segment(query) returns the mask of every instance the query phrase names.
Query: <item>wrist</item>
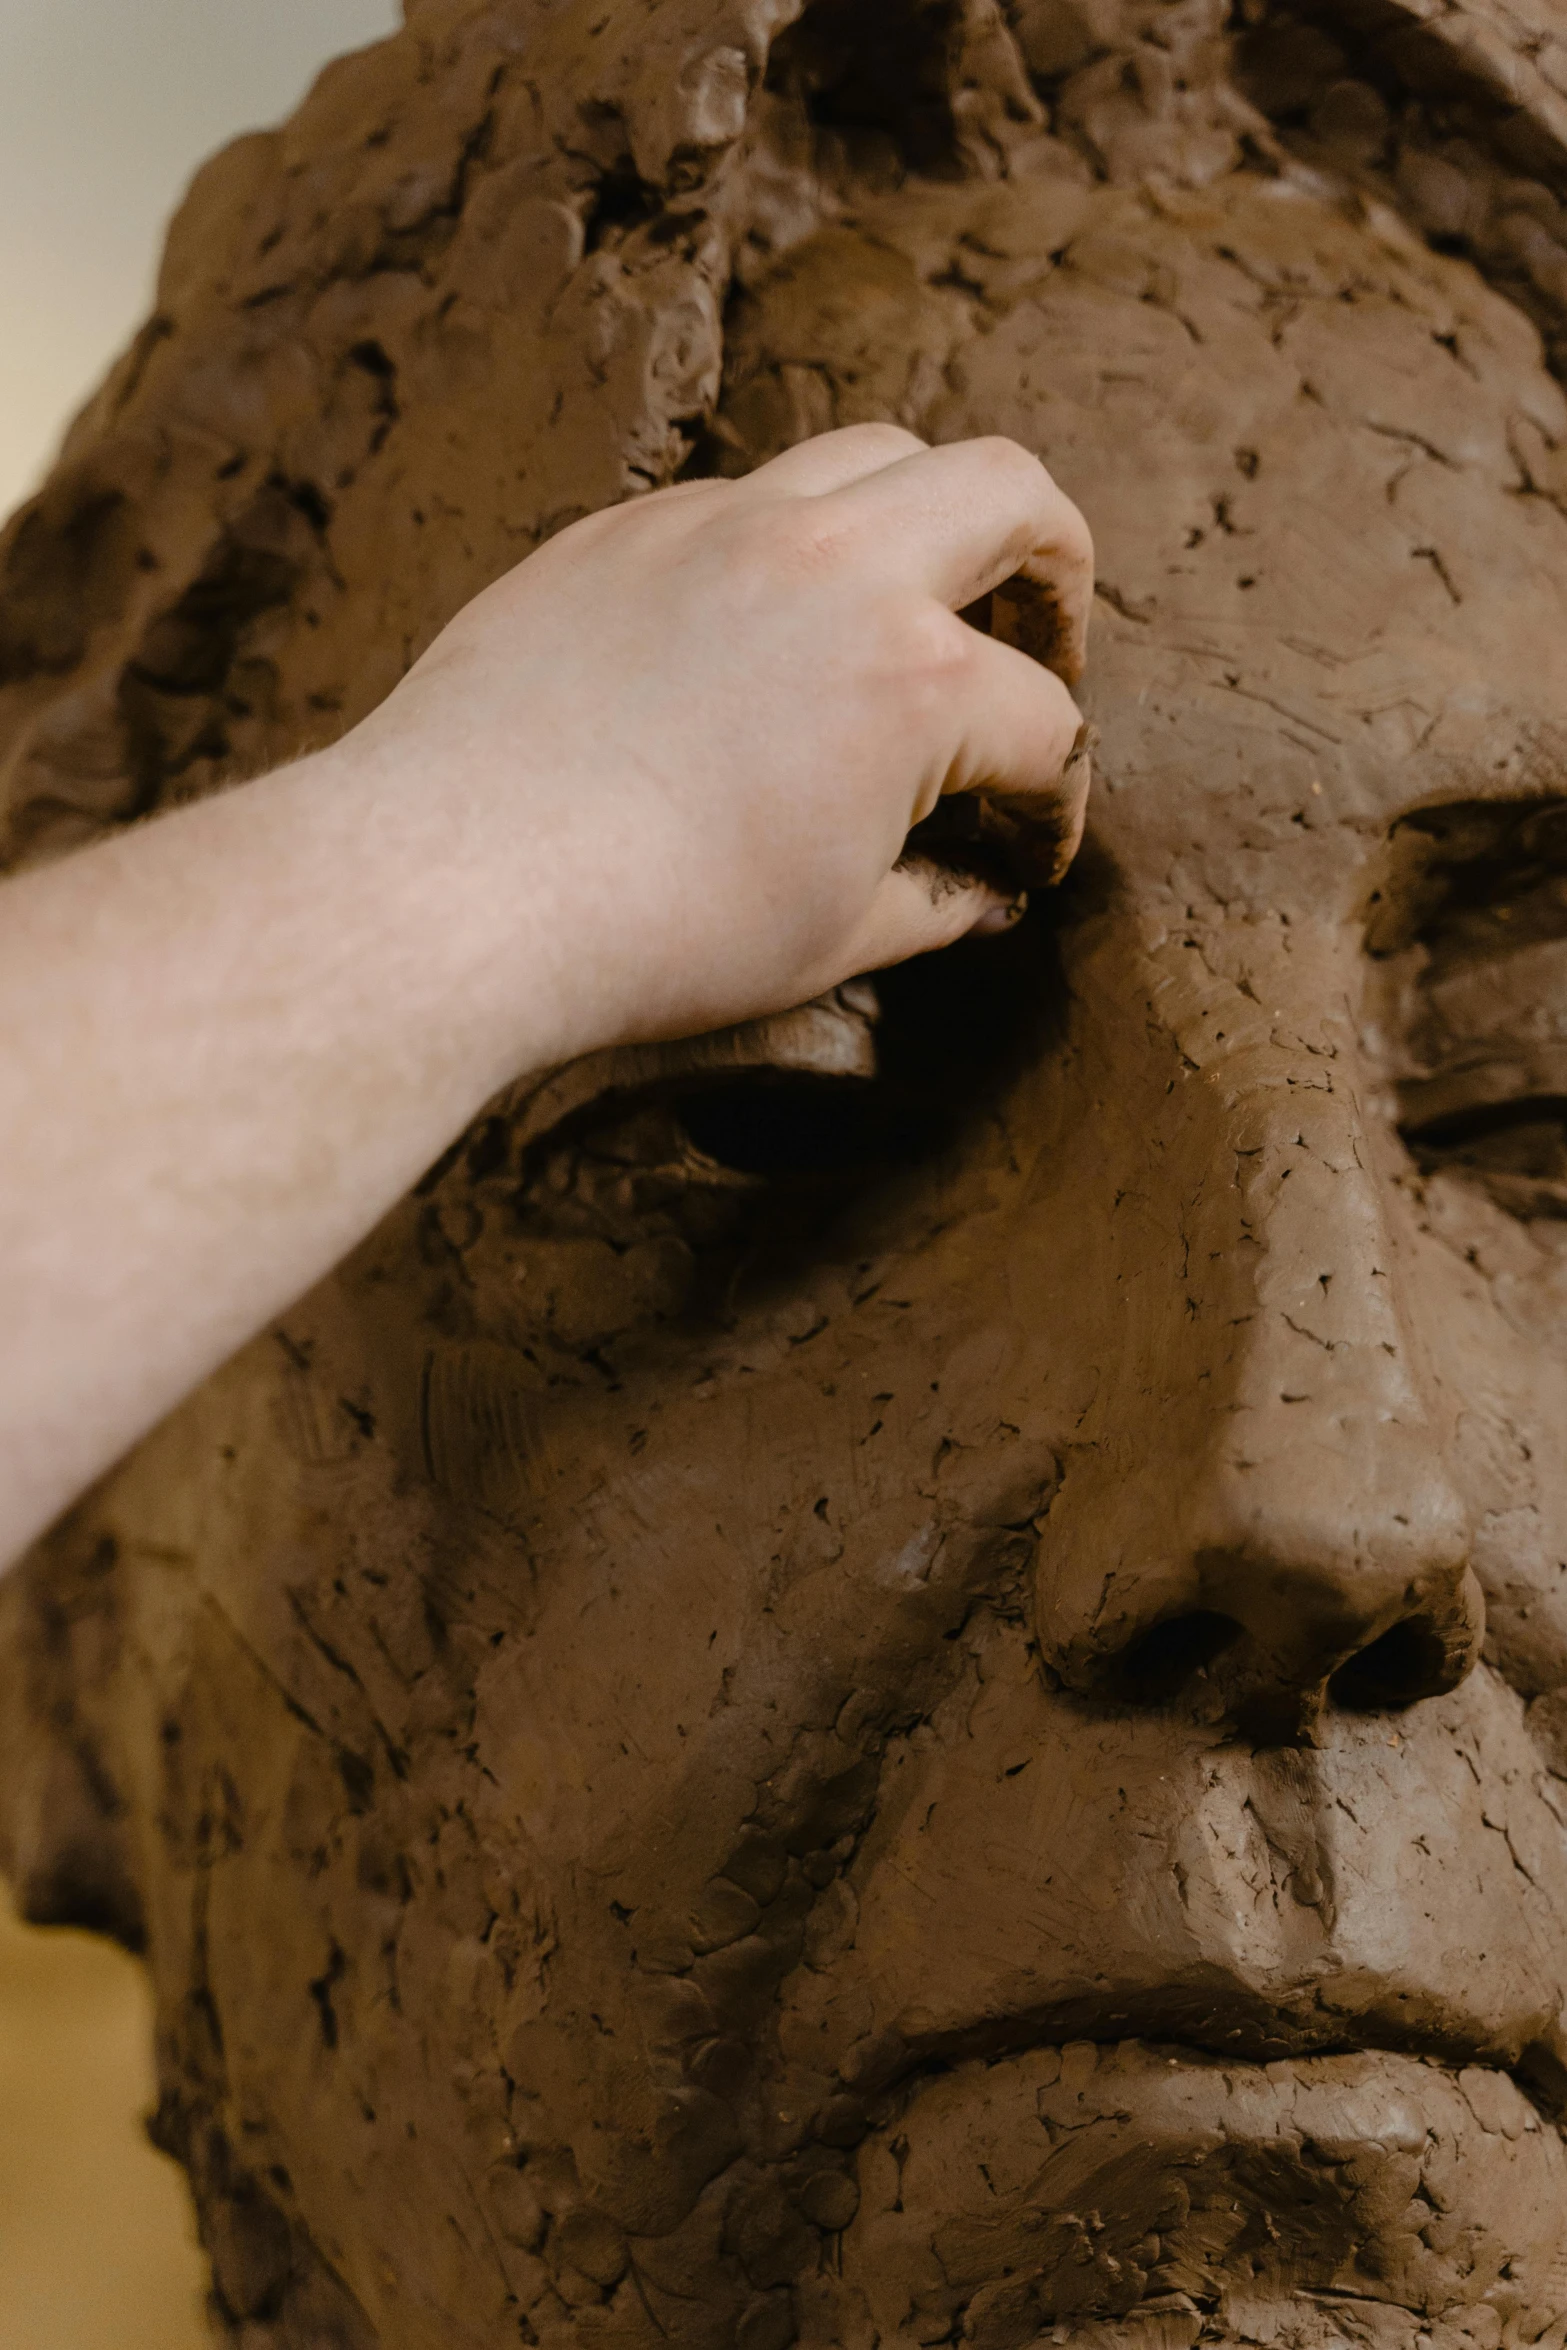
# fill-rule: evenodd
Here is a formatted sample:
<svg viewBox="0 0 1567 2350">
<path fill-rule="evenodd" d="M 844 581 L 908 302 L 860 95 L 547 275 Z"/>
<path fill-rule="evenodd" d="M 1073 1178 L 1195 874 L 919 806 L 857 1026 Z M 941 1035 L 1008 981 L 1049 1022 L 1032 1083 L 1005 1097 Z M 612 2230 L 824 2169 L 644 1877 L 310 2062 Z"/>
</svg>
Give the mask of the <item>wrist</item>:
<svg viewBox="0 0 1567 2350">
<path fill-rule="evenodd" d="M 415 728 L 376 728 L 372 721 L 291 773 L 314 811 L 312 854 L 323 874 L 352 875 L 351 895 L 341 908 L 345 946 L 366 958 L 389 1025 L 402 1037 L 408 1058 L 441 1070 L 466 1102 L 465 1118 L 504 1085 L 588 1053 L 608 1041 L 613 1017 L 594 981 L 602 965 L 589 946 L 591 908 L 575 903 L 585 859 L 546 819 L 560 796 L 524 773 L 509 774 L 502 789 L 458 746 L 436 753 Z"/>
</svg>

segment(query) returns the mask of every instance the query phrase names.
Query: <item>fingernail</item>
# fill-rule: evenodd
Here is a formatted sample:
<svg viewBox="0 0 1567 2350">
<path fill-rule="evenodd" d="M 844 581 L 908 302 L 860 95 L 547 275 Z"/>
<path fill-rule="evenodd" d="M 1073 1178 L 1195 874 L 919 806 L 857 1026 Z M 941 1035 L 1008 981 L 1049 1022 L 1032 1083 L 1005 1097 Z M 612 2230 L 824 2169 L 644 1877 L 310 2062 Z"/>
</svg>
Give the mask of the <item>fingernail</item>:
<svg viewBox="0 0 1567 2350">
<path fill-rule="evenodd" d="M 1028 893 L 1020 892 L 1011 900 L 992 904 L 972 927 L 971 935 L 984 937 L 1001 935 L 1017 924 L 1028 908 Z"/>
<path fill-rule="evenodd" d="M 1080 725 L 1063 769 L 1063 781 L 1068 777 L 1075 777 L 1074 771 L 1090 761 L 1100 739 L 1099 729 L 1090 721 L 1085 719 Z"/>
</svg>

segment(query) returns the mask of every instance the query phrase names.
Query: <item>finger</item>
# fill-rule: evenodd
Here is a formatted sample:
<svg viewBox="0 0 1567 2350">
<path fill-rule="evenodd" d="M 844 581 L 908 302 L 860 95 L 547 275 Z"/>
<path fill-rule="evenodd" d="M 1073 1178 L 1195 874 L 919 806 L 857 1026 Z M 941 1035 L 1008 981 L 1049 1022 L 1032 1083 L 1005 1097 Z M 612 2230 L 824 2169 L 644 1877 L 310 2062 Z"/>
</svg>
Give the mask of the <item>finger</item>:
<svg viewBox="0 0 1567 2350">
<path fill-rule="evenodd" d="M 1081 839 L 1091 773 L 1091 732 L 1062 680 L 1013 648 L 951 623 L 962 635 L 961 659 L 944 698 L 945 733 L 914 809 L 916 849 L 963 863 L 965 850 L 974 851 L 981 871 L 994 866 L 1031 883 L 1051 885 L 1063 875 Z"/>
<path fill-rule="evenodd" d="M 1013 441 L 992 437 L 921 450 L 893 463 L 878 465 L 830 494 L 832 526 L 871 536 L 882 559 L 904 584 L 923 588 L 953 609 L 962 608 L 1018 574 L 1033 613 L 1028 649 L 1071 684 L 1082 674 L 1093 591 L 1094 551 L 1086 520 L 1038 460 Z"/>
<path fill-rule="evenodd" d="M 911 432 L 891 423 L 870 422 L 831 431 L 795 445 L 744 477 L 744 489 L 764 495 L 795 497 L 826 495 L 927 450 L 927 445 Z"/>
<path fill-rule="evenodd" d="M 906 858 L 880 882 L 864 918 L 846 944 L 834 985 L 856 975 L 946 947 L 973 933 L 992 934 L 1010 929 L 1026 908 L 1026 897 L 1020 893 L 1008 894 L 989 883 L 921 858 Z"/>
</svg>

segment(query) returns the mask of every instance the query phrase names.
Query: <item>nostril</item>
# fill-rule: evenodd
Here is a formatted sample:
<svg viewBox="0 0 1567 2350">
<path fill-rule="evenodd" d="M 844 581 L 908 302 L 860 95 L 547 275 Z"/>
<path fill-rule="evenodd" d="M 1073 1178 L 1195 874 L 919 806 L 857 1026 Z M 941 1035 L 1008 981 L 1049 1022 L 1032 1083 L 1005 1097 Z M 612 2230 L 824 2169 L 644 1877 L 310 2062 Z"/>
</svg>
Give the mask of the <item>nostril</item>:
<svg viewBox="0 0 1567 2350">
<path fill-rule="evenodd" d="M 1349 1711 L 1400 1709 L 1454 1687 L 1462 1675 L 1466 1659 L 1456 1651 L 1455 1639 L 1431 1618 L 1409 1617 L 1395 1624 L 1338 1668 L 1328 1683 L 1333 1702 Z"/>
<path fill-rule="evenodd" d="M 1214 1611 L 1194 1610 L 1153 1624 L 1130 1641 L 1111 1662 L 1109 1678 L 1116 1694 L 1132 1704 L 1155 1705 L 1172 1700 L 1192 1676 L 1212 1663 L 1240 1634 L 1242 1627 L 1231 1617 Z"/>
</svg>

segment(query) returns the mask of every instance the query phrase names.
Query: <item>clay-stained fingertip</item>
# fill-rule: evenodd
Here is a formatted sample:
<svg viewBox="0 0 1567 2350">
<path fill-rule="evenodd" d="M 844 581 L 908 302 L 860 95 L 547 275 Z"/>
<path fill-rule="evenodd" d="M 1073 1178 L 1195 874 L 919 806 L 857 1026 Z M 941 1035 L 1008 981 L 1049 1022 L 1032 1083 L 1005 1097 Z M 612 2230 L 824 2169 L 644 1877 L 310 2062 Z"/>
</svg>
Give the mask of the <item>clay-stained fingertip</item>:
<svg viewBox="0 0 1567 2350">
<path fill-rule="evenodd" d="M 1013 898 L 991 904 L 972 926 L 969 935 L 973 937 L 992 937 L 1004 935 L 1019 923 L 1028 909 L 1029 898 L 1026 890 L 1017 893 Z"/>
</svg>

